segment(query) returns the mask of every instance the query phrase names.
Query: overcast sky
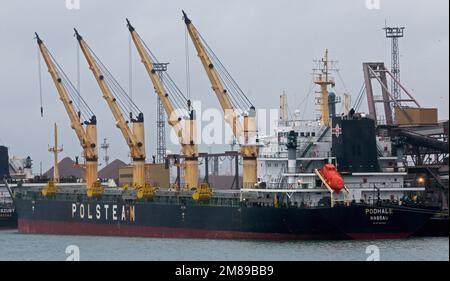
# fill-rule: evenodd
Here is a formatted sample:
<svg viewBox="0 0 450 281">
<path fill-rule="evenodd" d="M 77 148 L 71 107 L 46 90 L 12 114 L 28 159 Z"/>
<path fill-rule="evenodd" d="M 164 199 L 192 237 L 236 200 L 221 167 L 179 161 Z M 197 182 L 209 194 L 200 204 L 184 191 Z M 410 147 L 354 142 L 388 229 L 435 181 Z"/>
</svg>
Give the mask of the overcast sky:
<svg viewBox="0 0 450 281">
<path fill-rule="evenodd" d="M 290 110 L 294 111 L 307 94 L 311 86 L 312 61 L 321 57 L 325 49 L 329 49 L 330 57 L 339 61 L 339 67 L 345 86 L 338 80 L 337 91 L 350 91 L 355 100 L 363 82 L 362 63 L 368 61 L 381 61 L 390 66 L 390 46 L 382 29 L 386 20 L 389 26 L 406 26 L 406 37 L 400 40 L 402 81 L 424 107 L 438 107 L 440 119 L 448 119 L 449 80 L 449 0 L 380 0 L 380 9 L 367 9 L 365 0 L 263 0 L 135 0 L 131 1 L 81 0 L 81 10 L 67 10 L 65 0 L 14 1 L 2 0 L 0 6 L 0 144 L 8 146 L 12 155 L 33 157 L 35 163 L 34 171 L 38 172 L 41 160 L 45 171 L 51 164 L 51 156 L 47 150 L 52 141 L 53 123 L 58 122 L 60 129 L 60 141 L 64 146 L 62 157 L 80 155 L 80 148 L 73 132 L 68 125 L 68 119 L 44 65 L 42 75 L 45 118 L 40 117 L 37 53 L 33 32 L 37 31 L 74 83 L 77 78 L 76 41 L 72 35 L 75 26 L 125 89 L 129 89 L 129 34 L 125 26 L 125 18 L 128 17 L 160 61 L 170 62 L 169 71 L 181 89 L 186 90 L 186 74 L 185 29 L 180 10 L 186 10 L 196 26 L 257 108 L 277 108 L 280 93 L 284 91 L 288 94 Z M 81 91 L 98 118 L 99 142 L 107 137 L 111 145 L 111 159 L 118 158 L 127 161 L 128 149 L 118 130 L 83 57 L 81 61 Z M 146 116 L 147 158 L 156 152 L 156 96 L 145 71 L 133 48 L 133 97 Z M 204 107 L 219 107 L 202 67 L 189 41 L 192 100 L 202 100 Z M 306 117 L 315 118 L 314 99 L 312 95 L 306 106 L 302 104 L 299 109 L 305 110 Z M 177 146 L 170 144 L 169 149 L 177 151 Z"/>
</svg>

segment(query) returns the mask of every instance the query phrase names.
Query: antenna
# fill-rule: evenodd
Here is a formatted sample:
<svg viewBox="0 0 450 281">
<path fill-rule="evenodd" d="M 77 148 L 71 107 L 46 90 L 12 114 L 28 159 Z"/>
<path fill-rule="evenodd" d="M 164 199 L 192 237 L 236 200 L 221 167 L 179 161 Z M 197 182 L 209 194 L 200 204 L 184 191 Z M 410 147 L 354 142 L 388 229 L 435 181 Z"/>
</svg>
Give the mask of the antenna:
<svg viewBox="0 0 450 281">
<path fill-rule="evenodd" d="M 313 69 L 314 73 L 314 83 L 320 87 L 319 96 L 316 100 L 320 108 L 320 123 L 325 126 L 330 126 L 331 124 L 329 105 L 329 91 L 328 87 L 331 86 L 333 89 L 335 86 L 335 81 L 331 74 L 332 71 L 335 72 L 337 71 L 336 65 L 338 61 L 329 60 L 329 52 L 326 48 L 324 56 L 321 60 L 317 60 L 313 61 L 318 65 L 319 68 Z"/>
</svg>

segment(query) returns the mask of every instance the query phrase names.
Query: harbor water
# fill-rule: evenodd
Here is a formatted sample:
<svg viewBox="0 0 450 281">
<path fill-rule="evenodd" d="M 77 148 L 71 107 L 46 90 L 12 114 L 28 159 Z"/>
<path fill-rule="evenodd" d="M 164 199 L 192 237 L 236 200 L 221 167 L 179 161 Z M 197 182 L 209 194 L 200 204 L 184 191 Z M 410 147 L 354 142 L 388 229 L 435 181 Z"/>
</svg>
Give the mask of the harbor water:
<svg viewBox="0 0 450 281">
<path fill-rule="evenodd" d="M 205 260 L 216 261 L 321 261 L 360 261 L 373 260 L 373 256 L 382 261 L 449 261 L 449 238 L 413 238 L 405 240 L 344 241 L 253 241 L 231 240 L 177 239 L 159 239 L 114 237 L 70 236 L 38 235 L 29 235 L 21 234 L 14 230 L 6 231 L 0 231 L 0 261 L 39 261 L 43 260 L 62 261 L 69 259 L 73 256 L 73 249 L 76 249 L 80 261 L 99 260 L 104 261 L 115 260 L 174 261 L 201 261 Z"/>
</svg>

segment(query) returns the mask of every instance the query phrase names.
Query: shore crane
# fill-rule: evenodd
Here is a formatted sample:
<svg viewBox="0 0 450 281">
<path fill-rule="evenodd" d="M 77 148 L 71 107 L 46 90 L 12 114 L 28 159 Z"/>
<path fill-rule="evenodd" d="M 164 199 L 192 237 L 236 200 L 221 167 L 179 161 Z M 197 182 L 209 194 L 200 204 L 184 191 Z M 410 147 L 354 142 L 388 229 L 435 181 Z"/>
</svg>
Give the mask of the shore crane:
<svg viewBox="0 0 450 281">
<path fill-rule="evenodd" d="M 224 112 L 224 119 L 230 125 L 235 138 L 241 149 L 240 152 L 243 159 L 243 176 L 244 188 L 249 188 L 254 187 L 257 182 L 257 154 L 258 156 L 256 121 L 256 109 L 220 61 L 192 23 L 192 22 L 183 10 L 183 18 L 189 34 L 208 77 L 218 100 Z M 239 119 L 238 110 L 244 110 L 243 117 L 243 125 Z"/>
<path fill-rule="evenodd" d="M 47 66 L 52 79 L 69 118 L 71 127 L 75 132 L 78 139 L 83 150 L 83 156 L 86 162 L 80 166 L 84 167 L 85 174 L 85 178 L 87 189 L 87 193 L 89 197 L 98 196 L 102 194 L 103 190 L 101 184 L 98 180 L 98 159 L 97 136 L 97 119 L 88 105 L 82 98 L 77 90 L 62 69 L 37 33 L 35 33 L 37 42 L 42 56 Z M 47 195 L 54 194 L 56 186 L 45 191 Z M 75 98 L 80 102 L 74 102 Z"/>
<path fill-rule="evenodd" d="M 157 70 L 158 61 L 127 18 L 127 26 L 140 57 L 147 71 L 153 85 L 156 93 L 161 100 L 167 116 L 168 123 L 173 129 L 178 138 L 181 148 L 181 153 L 184 157 L 184 180 L 187 189 L 196 188 L 199 182 L 198 169 L 198 149 L 196 141 L 196 125 L 195 112 L 192 108 L 191 102 L 179 89 L 167 73 L 163 73 L 159 74 Z M 185 118 L 185 125 L 184 128 L 180 122 L 184 119 L 177 115 L 179 109 L 186 109 L 189 115 Z M 183 108 L 175 108 L 175 105 Z"/>
<path fill-rule="evenodd" d="M 145 150 L 144 117 L 142 112 L 131 99 L 105 66 L 95 54 L 76 29 L 74 29 L 76 38 L 91 70 L 100 88 L 104 98 L 108 105 L 116 121 L 116 125 L 120 130 L 129 148 L 132 160 L 133 180 L 133 187 L 139 190 L 137 194 L 138 198 L 146 197 L 150 197 L 154 195 L 154 188 L 149 185 L 145 180 L 145 161 L 146 157 Z M 127 110 L 129 105 L 129 121 L 125 119 L 124 114 Z M 130 121 L 132 124 L 131 129 L 129 125 Z"/>
</svg>

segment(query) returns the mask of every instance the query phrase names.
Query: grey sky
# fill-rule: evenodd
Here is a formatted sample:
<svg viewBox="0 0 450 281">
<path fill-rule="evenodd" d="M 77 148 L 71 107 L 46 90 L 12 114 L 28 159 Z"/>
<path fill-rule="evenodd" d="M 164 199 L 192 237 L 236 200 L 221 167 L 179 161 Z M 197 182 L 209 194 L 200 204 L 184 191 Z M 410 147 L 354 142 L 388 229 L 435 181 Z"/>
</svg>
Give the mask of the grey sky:
<svg viewBox="0 0 450 281">
<path fill-rule="evenodd" d="M 129 17 L 138 31 L 161 61 L 170 62 L 169 71 L 181 89 L 185 90 L 185 28 L 181 18 L 181 9 L 186 10 L 196 26 L 258 108 L 277 108 L 279 95 L 284 89 L 288 94 L 291 111 L 304 99 L 310 87 L 312 60 L 321 57 L 325 48 L 329 49 L 331 58 L 338 60 L 345 86 L 355 99 L 363 82 L 362 61 L 383 61 L 390 65 L 390 48 L 382 30 L 385 20 L 391 25 L 407 26 L 406 37 L 401 40 L 401 53 L 402 81 L 425 107 L 439 107 L 441 119 L 448 119 L 449 78 L 449 29 L 448 0 L 381 0 L 381 10 L 367 10 L 365 0 L 310 0 L 306 1 L 286 0 L 271 1 L 251 0 L 150 0 L 119 1 L 101 0 L 81 0 L 81 10 L 67 10 L 64 0 L 17 1 L 5 0 L 0 3 L 0 90 L 0 143 L 9 147 L 12 155 L 31 156 L 35 161 L 35 173 L 41 160 L 45 171 L 52 162 L 46 146 L 52 142 L 53 122 L 59 122 L 61 142 L 65 149 L 62 156 L 80 155 L 79 146 L 45 67 L 43 69 L 44 118 L 40 118 L 36 44 L 33 38 L 36 30 L 72 80 L 76 82 L 76 41 L 73 36 L 73 27 L 77 27 L 88 43 L 110 69 L 124 88 L 128 90 L 128 53 L 129 35 L 125 25 L 125 18 Z M 111 144 L 111 158 L 127 159 L 127 149 L 95 82 L 82 56 L 81 61 L 82 94 L 92 107 L 99 120 L 99 142 L 106 137 Z M 148 158 L 156 151 L 156 99 L 147 76 L 133 48 L 133 91 L 135 100 L 145 114 Z M 204 107 L 219 107 L 190 41 L 192 100 L 201 99 Z M 310 97 L 305 115 L 314 118 L 314 97 Z M 176 151 L 178 146 L 170 145 L 171 150 Z M 344 90 L 341 83 L 336 89 Z"/>
</svg>

